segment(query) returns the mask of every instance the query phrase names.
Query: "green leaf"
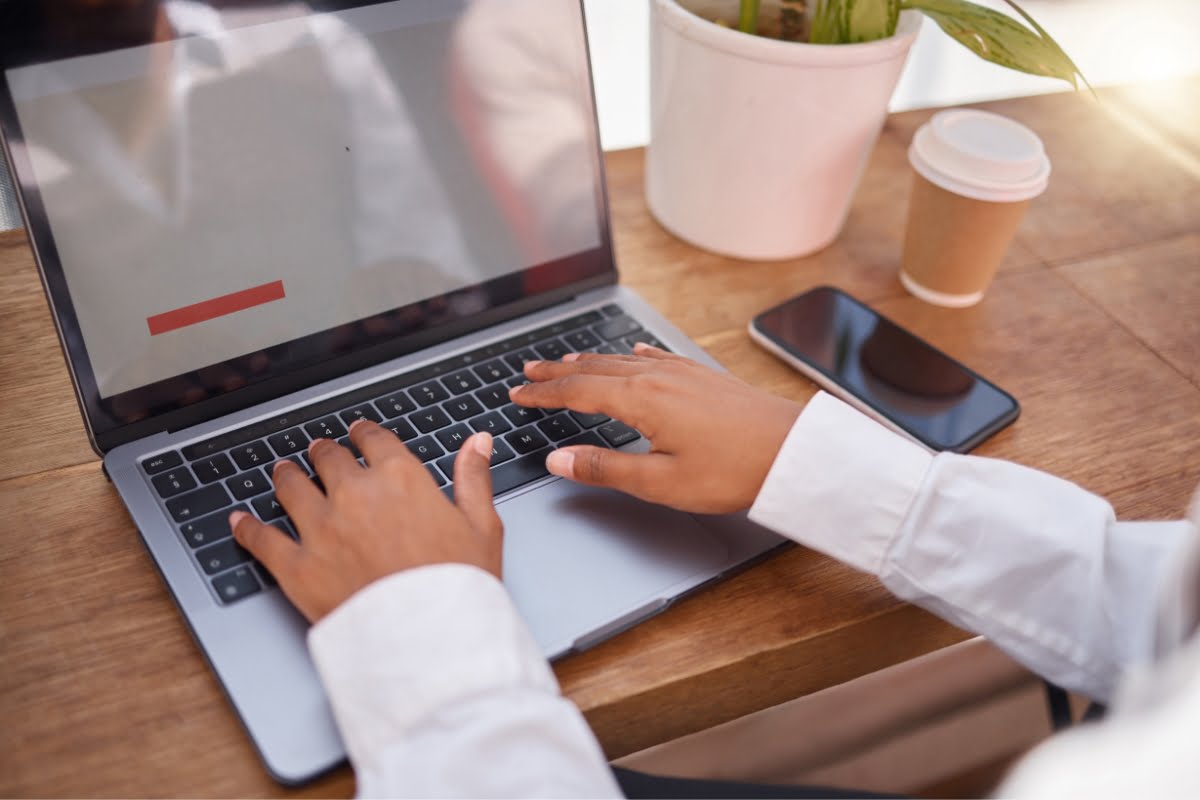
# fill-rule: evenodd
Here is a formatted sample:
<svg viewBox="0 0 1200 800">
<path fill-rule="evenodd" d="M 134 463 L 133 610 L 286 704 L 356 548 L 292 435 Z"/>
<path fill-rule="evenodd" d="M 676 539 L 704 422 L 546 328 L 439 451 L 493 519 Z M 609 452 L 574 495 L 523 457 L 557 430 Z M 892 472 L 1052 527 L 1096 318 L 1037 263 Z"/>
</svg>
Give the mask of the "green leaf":
<svg viewBox="0 0 1200 800">
<path fill-rule="evenodd" d="M 844 12 L 844 5 L 849 0 L 816 0 L 813 16 L 810 37 L 810 42 L 816 44 L 839 44 L 847 42 L 843 28 Z"/>
<path fill-rule="evenodd" d="M 759 15 L 760 0 L 740 0 L 739 7 L 739 18 L 738 29 L 744 33 L 755 34 L 757 30 Z"/>
<path fill-rule="evenodd" d="M 903 0 L 903 7 L 917 9 L 931 18 L 949 35 L 981 58 L 1006 67 L 1031 74 L 1062 79 L 1077 88 L 1076 76 L 1082 77 L 1074 64 L 1057 43 L 1039 26 L 1033 31 L 1006 14 L 963 0 Z M 1031 18 L 1013 4 L 1026 19 Z"/>
<path fill-rule="evenodd" d="M 845 0 L 843 8 L 843 29 L 846 42 L 859 42 L 872 41 L 890 36 L 894 33 L 899 10 L 899 0 Z"/>
</svg>

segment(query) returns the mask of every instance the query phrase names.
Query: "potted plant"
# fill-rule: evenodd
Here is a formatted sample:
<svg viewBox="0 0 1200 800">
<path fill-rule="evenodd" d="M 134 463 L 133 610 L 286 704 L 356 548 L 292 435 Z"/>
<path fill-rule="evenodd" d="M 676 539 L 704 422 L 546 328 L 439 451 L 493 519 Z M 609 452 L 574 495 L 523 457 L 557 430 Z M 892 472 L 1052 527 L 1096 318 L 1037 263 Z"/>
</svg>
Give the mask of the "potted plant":
<svg viewBox="0 0 1200 800">
<path fill-rule="evenodd" d="M 722 254 L 751 259 L 785 259 L 811 253 L 831 243 L 842 227 L 855 189 L 886 116 L 889 101 L 923 18 L 930 17 L 948 34 L 981 57 L 1007 67 L 1076 83 L 1083 76 L 1055 41 L 1013 1 L 1006 0 L 1021 19 L 961 0 L 652 0 L 651 141 L 647 151 L 646 188 L 648 206 L 664 227 L 691 243 Z"/>
</svg>

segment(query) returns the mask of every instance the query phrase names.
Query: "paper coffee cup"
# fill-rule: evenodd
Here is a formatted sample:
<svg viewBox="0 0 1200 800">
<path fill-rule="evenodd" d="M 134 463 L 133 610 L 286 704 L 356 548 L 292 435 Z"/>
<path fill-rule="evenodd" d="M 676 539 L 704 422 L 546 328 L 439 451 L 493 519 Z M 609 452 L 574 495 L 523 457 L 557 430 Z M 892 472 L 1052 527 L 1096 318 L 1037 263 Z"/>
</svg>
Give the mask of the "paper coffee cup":
<svg viewBox="0 0 1200 800">
<path fill-rule="evenodd" d="M 914 172 L 900 277 L 906 289 L 926 302 L 949 307 L 965 307 L 981 301 L 1031 201 L 1046 189 L 1051 167 L 1039 137 L 1023 125 L 1000 115 L 972 109 L 954 109 L 937 113 L 917 131 L 908 153 Z"/>
</svg>

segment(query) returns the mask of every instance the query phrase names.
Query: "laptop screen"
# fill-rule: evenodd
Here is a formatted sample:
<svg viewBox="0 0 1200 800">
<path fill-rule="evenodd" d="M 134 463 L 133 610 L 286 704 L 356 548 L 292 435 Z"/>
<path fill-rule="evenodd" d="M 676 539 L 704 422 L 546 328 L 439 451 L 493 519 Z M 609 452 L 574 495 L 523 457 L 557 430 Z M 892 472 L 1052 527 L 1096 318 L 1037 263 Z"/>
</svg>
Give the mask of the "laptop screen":
<svg viewBox="0 0 1200 800">
<path fill-rule="evenodd" d="M 613 274 L 582 14 L 575 0 L 407 0 L 379 3 L 228 2 L 185 0 L 25 0 L 3 4 L 4 126 L 34 239 L 93 430 L 97 433 L 323 365 L 326 376 L 444 339 L 530 306 L 530 299 L 562 300 L 564 289 Z"/>
</svg>

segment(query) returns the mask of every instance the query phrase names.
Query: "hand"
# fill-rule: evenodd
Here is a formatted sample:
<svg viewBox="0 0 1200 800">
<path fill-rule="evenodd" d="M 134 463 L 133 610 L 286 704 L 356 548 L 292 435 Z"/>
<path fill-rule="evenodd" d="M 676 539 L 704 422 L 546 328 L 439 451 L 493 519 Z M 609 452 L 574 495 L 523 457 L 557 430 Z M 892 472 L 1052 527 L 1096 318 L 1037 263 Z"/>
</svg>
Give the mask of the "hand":
<svg viewBox="0 0 1200 800">
<path fill-rule="evenodd" d="M 583 483 L 614 488 L 646 500 L 690 512 L 725 513 L 748 509 L 759 491 L 775 457 L 801 409 L 801 405 L 754 388 L 731 375 L 714 371 L 693 361 L 640 343 L 633 355 L 568 354 L 561 362 L 528 362 L 524 374 L 534 382 L 510 390 L 512 401 L 530 407 L 567 408 L 584 413 L 603 413 L 637 428 L 653 445 L 649 454 L 629 454 L 597 447 L 577 446 L 555 450 L 546 461 L 552 473 Z"/>
<path fill-rule="evenodd" d="M 478 432 L 464 443 L 454 463 L 455 503 L 451 503 L 430 478 L 427 470 L 392 432 L 363 419 L 352 424 L 349 435 L 369 466 L 362 467 L 349 450 L 327 439 L 315 440 L 308 446 L 313 465 L 325 488 L 324 494 L 294 462 L 277 461 L 273 474 L 277 497 L 299 531 L 300 542 L 243 512 L 233 512 L 229 520 L 237 541 L 265 565 L 293 604 L 312 622 L 316 622 L 362 588 L 383 577 L 410 568 L 441 563 L 472 564 L 500 577 L 503 527 L 493 505 L 489 466 L 493 437 Z"/>
</svg>

